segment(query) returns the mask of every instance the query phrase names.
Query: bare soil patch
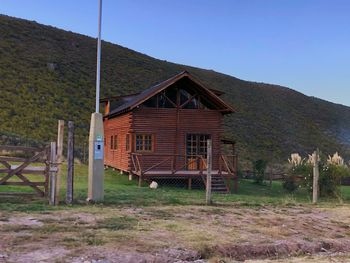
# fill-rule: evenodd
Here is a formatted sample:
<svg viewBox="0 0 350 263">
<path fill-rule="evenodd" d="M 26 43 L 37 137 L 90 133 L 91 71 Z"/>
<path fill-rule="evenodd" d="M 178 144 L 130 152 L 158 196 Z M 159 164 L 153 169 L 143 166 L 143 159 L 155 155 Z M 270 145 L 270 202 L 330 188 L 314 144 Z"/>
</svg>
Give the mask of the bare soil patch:
<svg viewBox="0 0 350 263">
<path fill-rule="evenodd" d="M 249 261 L 280 260 L 286 259 L 297 260 L 307 257 L 311 261 L 315 259 L 320 261 L 331 258 L 333 261 L 350 260 L 350 205 L 318 208 L 309 206 L 279 207 L 265 206 L 252 208 L 246 207 L 218 206 L 207 207 L 199 206 L 173 206 L 134 208 L 95 206 L 89 206 L 66 210 L 41 213 L 0 212 L 0 262 L 95 262 L 159 262 L 215 262 Z"/>
</svg>

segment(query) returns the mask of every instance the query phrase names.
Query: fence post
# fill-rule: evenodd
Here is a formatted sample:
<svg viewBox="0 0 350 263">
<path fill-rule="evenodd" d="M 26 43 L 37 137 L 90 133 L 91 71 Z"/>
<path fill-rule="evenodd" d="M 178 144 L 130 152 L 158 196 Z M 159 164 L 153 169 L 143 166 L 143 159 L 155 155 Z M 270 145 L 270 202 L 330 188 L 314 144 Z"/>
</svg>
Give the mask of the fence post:
<svg viewBox="0 0 350 263">
<path fill-rule="evenodd" d="M 85 165 L 86 163 L 86 146 L 84 141 L 83 146 L 83 154 L 82 159 L 83 159 L 82 161 Z"/>
<path fill-rule="evenodd" d="M 58 169 L 56 179 L 56 186 L 55 195 L 56 193 L 55 200 L 55 205 L 59 205 L 61 181 L 62 174 L 62 170 L 61 165 L 63 157 L 63 151 L 64 131 L 64 120 L 59 120 L 58 123 L 58 127 L 57 146 L 57 157 Z"/>
<path fill-rule="evenodd" d="M 316 204 L 318 200 L 318 189 L 319 171 L 319 153 L 318 148 L 313 154 L 313 200 L 313 204 Z"/>
<path fill-rule="evenodd" d="M 212 179 L 211 175 L 212 169 L 212 143 L 211 139 L 208 139 L 207 142 L 207 170 L 206 194 L 206 204 L 208 205 L 212 203 L 211 189 L 212 183 Z"/>
<path fill-rule="evenodd" d="M 271 165 L 270 167 L 270 171 L 269 180 L 269 184 L 270 188 L 272 188 L 273 174 L 273 169 Z"/>
<path fill-rule="evenodd" d="M 74 124 L 71 120 L 68 123 L 68 141 L 67 158 L 67 162 L 68 166 L 67 170 L 67 183 L 66 202 L 68 204 L 72 204 L 73 202 L 74 186 L 73 188 L 74 182 Z"/>
<path fill-rule="evenodd" d="M 238 193 L 238 157 L 235 153 L 234 158 L 234 177 L 235 175 L 234 182 L 234 193 Z"/>
<path fill-rule="evenodd" d="M 56 183 L 56 175 L 57 171 L 55 171 L 57 159 L 56 161 L 56 142 L 51 142 L 50 149 L 50 156 L 49 175 L 50 192 L 49 199 L 49 204 L 51 205 L 55 205 L 55 201 Z"/>
</svg>

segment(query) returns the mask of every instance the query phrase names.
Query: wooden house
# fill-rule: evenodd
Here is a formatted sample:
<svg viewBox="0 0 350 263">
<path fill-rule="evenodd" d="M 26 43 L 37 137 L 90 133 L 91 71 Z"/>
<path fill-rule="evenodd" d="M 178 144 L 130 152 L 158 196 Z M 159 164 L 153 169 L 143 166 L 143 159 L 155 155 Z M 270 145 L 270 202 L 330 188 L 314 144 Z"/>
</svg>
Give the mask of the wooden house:
<svg viewBox="0 0 350 263">
<path fill-rule="evenodd" d="M 183 179 L 191 189 L 193 179 L 205 182 L 207 147 L 207 138 L 212 140 L 213 166 L 213 191 L 229 191 L 232 179 L 236 178 L 237 159 L 235 155 L 233 142 L 222 139 L 223 133 L 223 118 L 225 114 L 233 113 L 234 109 L 219 97 L 224 93 L 206 87 L 197 80 L 188 72 L 184 71 L 167 80 L 149 88 L 138 94 L 108 98 L 100 100 L 105 104 L 104 126 L 105 142 L 104 152 L 105 156 L 105 165 L 109 166 L 139 177 L 139 181 L 148 180 Z M 228 155 L 223 155 L 223 143 L 232 145 L 232 152 Z"/>
</svg>

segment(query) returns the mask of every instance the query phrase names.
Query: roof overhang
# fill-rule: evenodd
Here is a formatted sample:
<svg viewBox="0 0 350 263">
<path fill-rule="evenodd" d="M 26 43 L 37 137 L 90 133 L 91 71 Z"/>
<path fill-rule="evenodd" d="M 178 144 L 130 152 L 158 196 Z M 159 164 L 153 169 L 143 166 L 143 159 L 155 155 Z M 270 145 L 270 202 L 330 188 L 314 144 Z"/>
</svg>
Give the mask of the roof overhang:
<svg viewBox="0 0 350 263">
<path fill-rule="evenodd" d="M 218 94 L 222 94 L 224 93 L 217 90 L 213 90 L 208 88 L 188 72 L 184 71 L 169 79 L 149 88 L 141 93 L 129 95 L 134 97 L 132 100 L 124 104 L 110 112 L 111 113 L 104 117 L 110 118 L 125 113 L 134 109 L 150 98 L 166 89 L 167 88 L 182 79 L 187 78 L 195 84 L 201 91 L 203 93 L 208 96 L 209 100 L 210 100 L 217 106 L 218 110 L 223 114 L 227 114 L 235 112 L 235 109 L 220 98 Z M 103 102 L 114 99 L 113 98 L 107 99 L 102 99 L 101 102 Z M 114 98 L 124 98 L 128 96 L 119 96 Z"/>
</svg>

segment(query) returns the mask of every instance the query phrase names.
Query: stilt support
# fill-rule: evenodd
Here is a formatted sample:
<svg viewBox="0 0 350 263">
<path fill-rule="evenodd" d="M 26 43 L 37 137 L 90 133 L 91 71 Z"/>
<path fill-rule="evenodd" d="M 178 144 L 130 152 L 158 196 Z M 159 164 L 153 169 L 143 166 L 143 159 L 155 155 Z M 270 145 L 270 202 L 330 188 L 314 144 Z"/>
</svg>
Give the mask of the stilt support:
<svg viewBox="0 0 350 263">
<path fill-rule="evenodd" d="M 188 181 L 188 189 L 191 190 L 192 188 L 192 178 L 189 178 Z"/>
</svg>

